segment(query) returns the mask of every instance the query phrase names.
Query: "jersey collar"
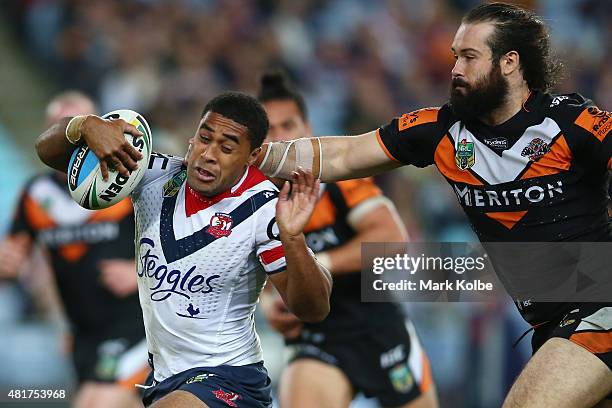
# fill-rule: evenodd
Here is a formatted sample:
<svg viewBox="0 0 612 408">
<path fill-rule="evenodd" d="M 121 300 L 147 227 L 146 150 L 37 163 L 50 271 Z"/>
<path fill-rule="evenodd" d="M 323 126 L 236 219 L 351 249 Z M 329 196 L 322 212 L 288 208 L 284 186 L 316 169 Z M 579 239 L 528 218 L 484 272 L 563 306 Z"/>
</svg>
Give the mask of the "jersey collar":
<svg viewBox="0 0 612 408">
<path fill-rule="evenodd" d="M 267 179 L 263 173 L 257 168 L 249 165 L 241 178 L 231 189 L 211 197 L 204 196 L 191 188 L 187 182 L 185 192 L 185 206 L 186 216 L 188 217 L 217 203 L 226 198 L 237 197 L 249 189 L 262 182 Z"/>
</svg>

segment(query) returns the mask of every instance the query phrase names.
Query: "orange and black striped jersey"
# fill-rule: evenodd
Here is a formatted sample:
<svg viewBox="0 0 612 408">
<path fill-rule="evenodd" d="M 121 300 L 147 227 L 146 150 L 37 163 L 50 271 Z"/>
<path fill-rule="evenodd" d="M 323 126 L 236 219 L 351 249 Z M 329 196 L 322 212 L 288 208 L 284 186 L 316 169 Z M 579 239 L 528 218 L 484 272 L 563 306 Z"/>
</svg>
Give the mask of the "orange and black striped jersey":
<svg viewBox="0 0 612 408">
<path fill-rule="evenodd" d="M 606 212 L 608 171 L 612 165 L 612 137 L 608 137 L 612 121 L 611 114 L 601 110 L 578 94 L 556 96 L 534 91 L 517 114 L 499 126 L 488 126 L 478 121 L 464 122 L 454 115 L 448 105 L 438 108 L 422 109 L 405 115 L 378 129 L 379 142 L 393 160 L 422 167 L 434 164 L 453 188 L 475 231 L 482 241 L 592 241 L 607 240 L 610 235 L 610 221 Z"/>
<path fill-rule="evenodd" d="M 340 181 L 335 183 L 322 184 L 320 197 L 312 216 L 304 231 L 308 246 L 316 253 L 342 246 L 354 238 L 357 234 L 355 227 L 361 216 L 379 204 L 384 195 L 371 178 Z M 313 332 L 325 332 L 328 336 L 341 335 L 355 335 L 355 331 L 366 331 L 391 320 L 403 322 L 403 317 L 396 305 L 389 303 L 361 303 L 361 286 L 360 270 L 335 276 L 330 302 L 331 306 L 328 318 L 321 323 L 305 325 Z"/>
<path fill-rule="evenodd" d="M 608 177 L 612 162 L 611 114 L 598 108 L 578 94 L 556 95 L 533 91 L 519 112 L 500 126 L 488 126 L 477 120 L 464 122 L 454 115 L 448 104 L 441 107 L 418 110 L 404 115 L 378 130 L 377 136 L 381 145 L 390 158 L 403 163 L 423 167 L 433 164 L 451 185 L 481 242 L 612 241 L 612 225 L 607 212 L 608 196 Z M 561 304 L 535 304 L 528 301 L 516 301 L 525 319 L 532 323 L 544 321 L 565 306 Z"/>
<path fill-rule="evenodd" d="M 23 190 L 10 231 L 11 234 L 25 233 L 44 248 L 47 253 L 66 312 L 75 332 L 79 334 L 93 334 L 124 323 L 127 327 L 144 327 L 137 293 L 119 299 L 101 284 L 99 262 L 108 259 L 134 259 L 134 219 L 131 201 L 127 199 L 107 209 L 96 211 L 85 210 L 70 198 L 64 175 L 57 173 L 45 173 L 30 180 Z"/>
</svg>

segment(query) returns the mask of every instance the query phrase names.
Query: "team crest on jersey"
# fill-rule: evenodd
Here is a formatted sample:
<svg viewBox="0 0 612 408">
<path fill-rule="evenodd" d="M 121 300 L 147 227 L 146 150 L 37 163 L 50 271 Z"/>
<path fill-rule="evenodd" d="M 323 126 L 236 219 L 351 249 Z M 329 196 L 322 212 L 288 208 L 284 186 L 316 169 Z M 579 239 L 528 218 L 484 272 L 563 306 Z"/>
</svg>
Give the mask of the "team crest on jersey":
<svg viewBox="0 0 612 408">
<path fill-rule="evenodd" d="M 213 391 L 212 392 L 216 398 L 221 400 L 225 402 L 228 406 L 233 407 L 237 407 L 236 401 L 240 400 L 241 396 L 237 393 L 231 392 L 226 392 L 221 389 Z"/>
<path fill-rule="evenodd" d="M 468 143 L 466 139 L 462 139 L 457 145 L 456 150 L 455 160 L 457 167 L 461 170 L 466 170 L 472 167 L 475 163 L 475 156 L 474 143 L 469 141 Z"/>
<path fill-rule="evenodd" d="M 163 187 L 164 197 L 171 197 L 177 194 L 186 178 L 186 170 L 182 170 L 182 171 L 178 173 L 165 183 Z"/>
<path fill-rule="evenodd" d="M 394 366 L 389 372 L 389 376 L 392 384 L 394 388 L 397 392 L 404 393 L 408 392 L 414 385 L 414 379 L 412 374 L 406 363 L 402 363 Z"/>
<path fill-rule="evenodd" d="M 233 225 L 233 221 L 232 217 L 228 214 L 219 212 L 214 215 L 211 219 L 209 228 L 208 228 L 207 232 L 217 238 L 229 236 L 231 233 L 231 229 Z"/>
<path fill-rule="evenodd" d="M 534 138 L 521 152 L 521 156 L 527 157 L 532 161 L 537 161 L 547 153 L 550 149 L 549 145 L 545 143 L 542 139 L 538 138 Z"/>
</svg>

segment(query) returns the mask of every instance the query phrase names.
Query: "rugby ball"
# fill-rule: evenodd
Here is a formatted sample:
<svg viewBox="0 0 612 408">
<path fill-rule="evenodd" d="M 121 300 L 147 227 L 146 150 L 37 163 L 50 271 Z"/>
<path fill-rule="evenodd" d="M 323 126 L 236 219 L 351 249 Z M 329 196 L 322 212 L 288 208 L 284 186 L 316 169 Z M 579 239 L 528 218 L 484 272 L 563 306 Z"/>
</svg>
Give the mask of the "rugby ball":
<svg viewBox="0 0 612 408">
<path fill-rule="evenodd" d="M 152 147 L 152 138 L 149 126 L 143 117 L 139 113 L 129 110 L 117 110 L 106 114 L 101 118 L 108 119 L 122 119 L 136 127 L 144 135 L 140 137 L 135 137 L 127 133 L 124 134 L 125 139 L 144 156 L 138 163 L 138 168 L 126 177 L 109 167 L 109 177 L 107 182 L 103 180 L 98 159 L 86 144 L 77 147 L 72 154 L 69 163 L 67 174 L 69 192 L 74 200 L 84 208 L 93 210 L 107 208 L 121 201 L 131 193 L 141 180 L 148 165 Z"/>
</svg>

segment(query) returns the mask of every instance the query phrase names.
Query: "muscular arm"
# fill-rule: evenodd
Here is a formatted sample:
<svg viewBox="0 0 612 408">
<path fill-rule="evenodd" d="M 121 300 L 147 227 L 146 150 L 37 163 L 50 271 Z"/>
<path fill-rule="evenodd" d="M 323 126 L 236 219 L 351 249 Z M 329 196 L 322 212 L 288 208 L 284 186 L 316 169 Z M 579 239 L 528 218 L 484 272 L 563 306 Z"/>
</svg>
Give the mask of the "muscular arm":
<svg viewBox="0 0 612 408">
<path fill-rule="evenodd" d="M 35 145 L 37 153 L 42 162 L 48 166 L 59 171 L 66 173 L 71 154 L 75 146 L 68 142 L 65 136 L 66 128 L 71 118 L 67 117 L 62 119 L 41 134 L 37 140 Z"/>
<path fill-rule="evenodd" d="M 89 115 L 80 128 L 80 133 L 83 140 L 100 160 L 100 167 L 103 177 L 108 179 L 108 166 L 114 166 L 118 172 L 127 177 L 130 171 L 137 168 L 136 161 L 141 159 L 142 155 L 133 148 L 130 143 L 125 140 L 124 133 L 129 133 L 135 136 L 143 135 L 133 126 L 120 119 L 116 120 L 106 120 L 94 115 Z M 64 118 L 40 135 L 36 142 L 36 150 L 41 161 L 50 167 L 65 173 L 68 167 L 70 157 L 75 148 L 66 138 L 65 133 L 71 118 Z"/>
<path fill-rule="evenodd" d="M 331 274 L 318 264 L 307 248 L 304 236 L 302 235 L 282 240 L 287 264 L 286 272 L 271 275 L 270 278 L 290 311 L 303 321 L 308 322 L 317 322 L 323 320 L 329 312 L 329 300 L 332 285 Z"/>
<path fill-rule="evenodd" d="M 392 159 L 384 150 L 377 140 L 376 130 L 357 136 L 331 136 L 318 138 L 302 139 L 294 143 L 286 142 L 264 144 L 257 164 L 266 175 L 289 179 L 293 171 L 300 167 L 311 170 L 315 176 L 325 182 L 331 182 L 340 180 L 365 177 L 375 175 L 401 166 L 402 164 Z"/>
<path fill-rule="evenodd" d="M 303 321 L 314 322 L 323 320 L 329 312 L 329 299 L 331 292 L 332 281 L 328 271 L 317 263 L 312 253 L 307 247 L 303 229 L 311 216 L 318 198 L 319 182 L 314 180 L 313 174 L 299 170 L 293 177 L 294 184 L 290 196 L 288 181 L 281 190 L 276 206 L 276 219 L 279 229 L 280 238 L 286 262 L 286 271 L 271 275 L 270 278 L 290 311 Z"/>
<path fill-rule="evenodd" d="M 346 244 L 325 252 L 329 262 L 329 267 L 334 275 L 339 275 L 353 272 L 361 270 L 361 244 L 364 242 L 403 242 L 407 240 L 407 233 L 404 226 L 397 213 L 394 206 L 389 202 L 380 204 L 359 218 L 355 226 L 357 235 Z"/>
</svg>

